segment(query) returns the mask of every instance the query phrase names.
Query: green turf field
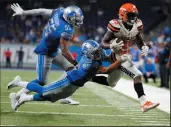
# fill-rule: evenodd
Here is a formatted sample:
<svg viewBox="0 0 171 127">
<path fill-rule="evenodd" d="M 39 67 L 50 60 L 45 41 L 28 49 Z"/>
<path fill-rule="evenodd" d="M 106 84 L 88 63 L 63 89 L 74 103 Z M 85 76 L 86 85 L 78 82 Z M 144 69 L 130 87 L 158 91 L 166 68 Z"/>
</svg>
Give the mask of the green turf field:
<svg viewBox="0 0 171 127">
<path fill-rule="evenodd" d="M 6 90 L 6 86 L 8 82 L 12 80 L 16 75 L 21 75 L 22 79 L 28 81 L 33 79 L 37 76 L 35 71 L 25 71 L 17 70 L 13 71 L 7 70 L 3 70 L 1 73 L 1 121 L 1 125 L 15 125 L 26 126 L 43 125 L 41 126 L 50 125 L 55 125 L 53 126 L 62 125 L 70 126 L 73 125 L 92 125 L 97 126 L 101 125 L 124 126 L 135 126 L 133 125 L 140 126 L 170 126 L 170 115 L 164 112 L 157 109 L 144 113 L 141 112 L 139 102 L 132 99 L 120 93 L 114 91 L 107 87 L 97 84 L 89 82 L 85 86 L 81 88 L 73 94 L 72 98 L 80 102 L 80 105 L 76 106 L 66 105 L 59 104 L 58 102 L 54 103 L 46 102 L 30 102 L 25 104 L 20 107 L 18 112 L 12 112 L 10 105 L 9 94 L 10 92 L 19 90 L 19 88 L 15 88 L 9 91 Z M 56 72 L 52 71 L 49 76 L 49 82 L 56 80 L 60 76 L 62 72 Z"/>
</svg>

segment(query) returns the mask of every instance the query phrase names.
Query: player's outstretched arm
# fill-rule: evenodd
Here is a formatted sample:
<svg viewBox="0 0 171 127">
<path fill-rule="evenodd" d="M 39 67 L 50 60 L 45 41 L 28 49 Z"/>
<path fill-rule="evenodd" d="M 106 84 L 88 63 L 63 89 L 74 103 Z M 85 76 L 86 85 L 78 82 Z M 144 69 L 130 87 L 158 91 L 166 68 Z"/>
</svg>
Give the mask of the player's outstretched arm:
<svg viewBox="0 0 171 127">
<path fill-rule="evenodd" d="M 73 56 L 72 55 L 70 51 L 69 50 L 69 40 L 64 39 L 66 38 L 61 37 L 60 42 L 61 49 L 62 53 L 68 61 L 72 63 L 74 65 L 78 64 L 77 63 L 77 62 Z"/>
<path fill-rule="evenodd" d="M 117 60 L 113 63 L 107 68 L 102 66 L 102 67 L 99 68 L 98 73 L 100 73 L 103 74 L 101 73 L 106 74 L 111 73 L 111 72 L 119 67 L 121 63 L 127 61 L 131 61 L 131 55 L 126 54 L 119 57 L 121 58 Z"/>
<path fill-rule="evenodd" d="M 28 10 L 23 10 L 18 3 L 15 4 L 14 2 L 11 6 L 11 8 L 15 13 L 14 12 L 13 16 L 20 15 L 43 15 L 50 16 L 52 14 L 53 10 L 51 9 L 43 9 L 43 8 Z"/>
<path fill-rule="evenodd" d="M 106 74 L 110 73 L 114 70 L 118 68 L 120 66 L 121 62 L 122 61 L 118 60 L 116 61 L 109 66 L 108 68 L 101 66 L 98 71 L 98 73 Z"/>
</svg>

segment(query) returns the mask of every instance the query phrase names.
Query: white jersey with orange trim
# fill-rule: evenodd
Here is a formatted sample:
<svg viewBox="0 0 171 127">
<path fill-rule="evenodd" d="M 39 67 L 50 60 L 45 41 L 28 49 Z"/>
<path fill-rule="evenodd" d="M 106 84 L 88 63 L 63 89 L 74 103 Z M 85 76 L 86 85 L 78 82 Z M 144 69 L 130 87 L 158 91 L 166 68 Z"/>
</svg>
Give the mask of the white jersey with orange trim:
<svg viewBox="0 0 171 127">
<path fill-rule="evenodd" d="M 140 31 L 141 30 L 143 29 L 143 24 L 141 20 L 139 19 L 137 19 L 137 20 L 133 25 L 132 29 L 129 30 L 125 28 L 125 27 L 122 22 L 122 20 L 118 19 L 114 19 L 110 21 L 109 22 L 109 23 L 107 27 L 108 30 L 112 32 L 113 32 L 114 36 L 119 39 L 123 40 L 124 46 L 119 51 L 117 54 L 119 55 L 128 54 L 129 52 L 130 47 L 132 46 L 133 40 L 135 40 L 136 36 Z"/>
<path fill-rule="evenodd" d="M 141 20 L 138 19 L 136 23 L 135 22 L 131 30 L 127 30 L 120 19 L 114 19 L 110 21 L 107 28 L 108 28 L 109 31 L 113 32 L 114 36 L 119 39 L 123 40 L 124 46 L 121 47 L 123 48 L 118 51 L 120 52 L 115 53 L 111 53 L 111 59 L 113 62 L 117 59 L 122 55 L 125 54 L 129 54 L 130 52 L 130 48 L 132 45 L 132 43 L 135 39 L 137 34 L 143 29 L 143 25 Z M 121 76 L 121 73 L 128 76 L 133 79 L 134 79 L 139 76 L 142 76 L 142 74 L 136 67 L 132 62 L 131 60 L 128 60 L 122 63 L 121 64 L 120 68 L 113 70 L 109 75 L 108 73 L 107 81 L 111 87 L 114 87 L 117 83 L 119 80 Z"/>
</svg>

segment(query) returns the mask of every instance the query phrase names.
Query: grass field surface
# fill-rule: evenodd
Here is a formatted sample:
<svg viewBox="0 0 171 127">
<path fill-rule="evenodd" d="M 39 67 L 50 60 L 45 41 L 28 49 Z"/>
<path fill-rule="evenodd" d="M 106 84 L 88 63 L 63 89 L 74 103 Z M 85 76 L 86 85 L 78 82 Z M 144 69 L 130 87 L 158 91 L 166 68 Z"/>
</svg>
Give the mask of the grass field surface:
<svg viewBox="0 0 171 127">
<path fill-rule="evenodd" d="M 69 105 L 60 104 L 59 102 L 52 103 L 48 102 L 30 102 L 25 104 L 20 107 L 18 112 L 15 112 L 11 109 L 9 96 L 10 92 L 15 92 L 21 88 L 15 88 L 10 91 L 6 90 L 6 86 L 16 75 L 20 75 L 22 78 L 22 80 L 29 81 L 33 79 L 37 76 L 35 71 L 7 70 L 1 70 L 1 95 L 0 99 L 1 103 L 1 125 L 31 126 L 37 125 L 42 126 L 54 126 L 63 125 L 67 126 L 80 125 L 84 126 L 88 125 L 93 126 L 109 125 L 116 126 L 170 126 L 170 116 L 169 114 L 159 110 L 160 109 L 155 109 L 145 113 L 142 113 L 139 102 L 135 100 L 113 90 L 109 88 L 95 83 L 89 82 L 85 84 L 85 86 L 79 89 L 73 94 L 72 98 L 75 100 L 80 102 L 80 105 L 75 106 Z M 56 71 L 52 71 L 49 76 L 49 82 L 55 81 L 64 72 Z"/>
</svg>

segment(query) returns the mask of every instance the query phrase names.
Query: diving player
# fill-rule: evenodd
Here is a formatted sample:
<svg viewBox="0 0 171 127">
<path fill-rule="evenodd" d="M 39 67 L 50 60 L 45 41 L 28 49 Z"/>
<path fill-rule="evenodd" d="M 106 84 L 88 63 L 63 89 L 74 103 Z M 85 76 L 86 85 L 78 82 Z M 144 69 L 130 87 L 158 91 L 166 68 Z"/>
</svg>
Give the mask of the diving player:
<svg viewBox="0 0 171 127">
<path fill-rule="evenodd" d="M 32 82 L 38 83 L 42 86 L 46 84 L 49 71 L 50 71 L 52 62 L 58 66 L 66 71 L 74 67 L 77 63 L 77 62 L 72 55 L 69 50 L 69 40 L 71 40 L 74 32 L 74 27 L 78 27 L 79 28 L 83 23 L 83 15 L 82 11 L 79 7 L 75 6 L 69 6 L 65 8 L 61 7 L 53 10 L 54 9 L 41 9 L 43 8 L 38 9 L 28 10 L 24 10 L 20 7 L 18 3 L 17 4 L 13 4 L 11 5 L 11 9 L 15 12 L 12 16 L 21 15 L 38 15 L 49 16 L 49 20 L 44 28 L 42 35 L 42 38 L 40 42 L 36 47 L 34 51 L 38 56 L 37 65 L 36 69 L 38 77 Z M 23 89 L 16 94 L 12 94 L 11 97 L 12 101 L 17 101 L 15 100 L 19 98 L 20 93 L 26 93 L 30 92 L 25 89 Z M 65 102 L 71 104 L 79 104 L 79 102 L 76 102 L 71 99 L 67 98 L 68 99 L 61 100 L 61 102 Z M 61 46 L 61 50 L 59 49 L 59 45 Z"/>
<path fill-rule="evenodd" d="M 107 27 L 108 30 L 101 42 L 102 47 L 106 49 L 111 49 L 112 53 L 111 54 L 111 58 L 113 62 L 123 55 L 127 55 L 130 56 L 130 48 L 132 44 L 134 40 L 138 46 L 141 50 L 142 51 L 142 55 L 146 56 L 148 52 L 148 46 L 144 43 L 142 35 L 143 25 L 142 21 L 141 20 L 137 18 L 138 14 L 138 10 L 135 5 L 134 5 L 130 3 L 125 3 L 120 7 L 119 12 L 119 19 L 112 19 L 109 23 Z M 121 72 L 126 75 L 132 78 L 134 82 L 134 87 L 140 101 L 142 111 L 145 112 L 149 110 L 150 109 L 156 108 L 159 104 L 160 103 L 151 103 L 153 102 L 147 100 L 144 91 L 141 79 L 142 74 L 136 67 L 132 62 L 133 61 L 129 60 L 122 63 L 121 62 L 121 67 L 115 70 L 106 77 L 102 76 L 97 76 L 92 79 L 92 81 L 107 85 L 108 86 L 114 87 L 117 83 L 119 80 L 121 76 Z"/>
<path fill-rule="evenodd" d="M 100 71 L 104 73 L 108 73 L 115 69 L 119 66 L 121 62 L 125 61 L 128 57 L 123 56 L 112 64 L 107 68 L 101 67 L 102 63 L 102 61 L 108 59 L 108 58 L 97 42 L 93 40 L 88 40 L 83 43 L 82 47 L 82 51 L 83 55 L 81 59 L 74 69 L 67 71 L 64 76 L 63 76 L 58 80 L 46 86 L 41 86 L 40 84 L 33 81 L 32 81 L 28 83 L 17 79 L 19 78 L 14 78 L 14 79 L 10 85 L 11 86 L 8 86 L 10 89 L 14 87 L 19 86 L 23 87 L 31 91 L 37 92 L 37 94 L 32 95 L 28 95 L 24 93 L 20 94 L 20 97 L 18 101 L 13 104 L 11 104 L 13 110 L 17 110 L 18 107 L 25 102 L 32 101 L 49 101 L 54 102 L 62 98 L 65 98 L 72 95 L 79 87 L 81 87 L 94 76 L 95 76 L 98 71 Z"/>
</svg>

